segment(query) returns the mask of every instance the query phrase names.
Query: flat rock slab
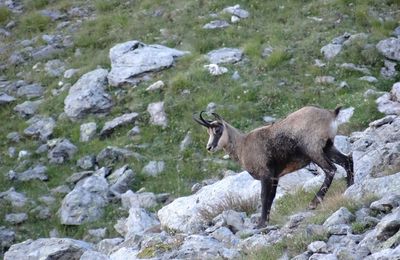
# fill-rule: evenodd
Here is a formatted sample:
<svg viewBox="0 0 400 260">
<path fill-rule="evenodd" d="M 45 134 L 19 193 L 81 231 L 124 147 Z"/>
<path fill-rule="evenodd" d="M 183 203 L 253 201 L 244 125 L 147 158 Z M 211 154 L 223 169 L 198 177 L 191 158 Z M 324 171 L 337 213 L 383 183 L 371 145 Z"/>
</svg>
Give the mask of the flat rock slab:
<svg viewBox="0 0 400 260">
<path fill-rule="evenodd" d="M 15 101 L 16 99 L 16 98 L 5 93 L 0 93 L 0 105 L 5 104 L 7 104 Z"/>
<path fill-rule="evenodd" d="M 208 53 L 207 56 L 208 60 L 213 64 L 228 63 L 235 63 L 241 60 L 243 55 L 243 51 L 239 49 L 235 48 L 222 48 L 220 49 L 214 50 Z"/>
<path fill-rule="evenodd" d="M 25 182 L 25 181 L 29 181 L 37 179 L 38 180 L 46 181 L 48 180 L 47 171 L 47 167 L 42 165 L 38 165 L 36 166 L 31 168 L 23 172 L 19 173 L 17 173 L 13 171 L 8 172 L 8 178 L 11 180 L 15 180 Z"/>
<path fill-rule="evenodd" d="M 36 101 L 26 101 L 14 107 L 14 111 L 18 113 L 21 117 L 27 118 L 35 114 L 36 114 L 37 111 L 40 105 L 43 101 L 42 100 L 38 100 Z"/>
<path fill-rule="evenodd" d="M 13 260 L 17 259 L 21 260 L 44 259 L 69 259 L 78 260 L 85 251 L 92 249 L 92 245 L 82 241 L 66 238 L 41 238 L 37 240 L 32 240 L 30 239 L 21 243 L 15 244 L 11 246 L 9 250 L 5 253 L 4 258 L 6 260 Z"/>
<path fill-rule="evenodd" d="M 108 76 L 108 81 L 111 86 L 118 86 L 127 83 L 135 83 L 139 81 L 141 76 L 146 73 L 158 71 L 171 67 L 174 63 L 175 59 L 189 53 L 190 52 L 181 51 L 160 45 L 147 45 L 141 42 L 134 40 L 118 44 L 111 48 L 109 54 L 111 62 L 111 70 Z"/>
<path fill-rule="evenodd" d="M 111 135 L 117 127 L 123 126 L 134 122 L 134 121 L 138 116 L 139 114 L 134 112 L 133 113 L 125 114 L 110 121 L 106 122 L 103 128 L 100 133 L 100 138 L 102 139 L 106 137 Z"/>
</svg>

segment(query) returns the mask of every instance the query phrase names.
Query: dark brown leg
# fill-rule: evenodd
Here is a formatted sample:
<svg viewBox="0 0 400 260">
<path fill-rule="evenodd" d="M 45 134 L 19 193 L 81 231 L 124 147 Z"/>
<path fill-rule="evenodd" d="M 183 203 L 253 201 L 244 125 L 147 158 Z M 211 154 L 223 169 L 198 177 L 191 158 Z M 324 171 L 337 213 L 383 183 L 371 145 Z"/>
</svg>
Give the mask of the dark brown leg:
<svg viewBox="0 0 400 260">
<path fill-rule="evenodd" d="M 314 209 L 320 204 L 329 188 L 333 180 L 336 169 L 335 165 L 325 156 L 322 153 L 319 158 L 314 158 L 313 161 L 314 162 L 324 170 L 325 174 L 325 178 L 323 183 L 313 200 L 311 201 L 309 205 L 309 209 Z"/>
<path fill-rule="evenodd" d="M 276 194 L 276 190 L 278 185 L 278 178 L 274 178 L 268 177 L 266 178 L 261 180 L 261 194 L 262 208 L 261 217 L 257 226 L 257 228 L 261 228 L 266 226 L 266 224 L 269 220 L 270 210 L 274 199 Z"/>
<path fill-rule="evenodd" d="M 326 154 L 333 162 L 342 166 L 346 170 L 347 176 L 347 185 L 348 187 L 354 184 L 353 162 L 353 159 L 351 155 L 347 156 L 343 154 L 339 151 L 333 146 L 330 146 L 330 147 L 326 149 Z"/>
</svg>

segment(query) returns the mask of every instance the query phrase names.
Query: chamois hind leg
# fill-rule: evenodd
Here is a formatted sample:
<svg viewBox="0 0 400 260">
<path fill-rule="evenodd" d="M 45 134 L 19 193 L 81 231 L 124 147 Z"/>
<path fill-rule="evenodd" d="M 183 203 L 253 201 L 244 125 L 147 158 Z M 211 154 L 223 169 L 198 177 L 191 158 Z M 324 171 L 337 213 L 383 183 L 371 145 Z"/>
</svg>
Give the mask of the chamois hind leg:
<svg viewBox="0 0 400 260">
<path fill-rule="evenodd" d="M 347 176 L 347 185 L 348 187 L 354 184 L 353 162 L 353 159 L 351 155 L 347 156 L 343 154 L 339 151 L 333 145 L 331 146 L 326 147 L 325 152 L 328 157 L 335 163 L 340 165 L 346 170 Z"/>
<path fill-rule="evenodd" d="M 322 168 L 325 173 L 325 178 L 323 183 L 319 190 L 312 201 L 311 201 L 309 205 L 309 209 L 314 209 L 320 204 L 329 188 L 332 182 L 335 173 L 337 168 L 336 167 L 330 159 L 322 152 L 321 151 L 320 155 L 314 156 L 314 158 L 311 158 L 313 162 L 317 164 L 318 166 Z"/>
</svg>

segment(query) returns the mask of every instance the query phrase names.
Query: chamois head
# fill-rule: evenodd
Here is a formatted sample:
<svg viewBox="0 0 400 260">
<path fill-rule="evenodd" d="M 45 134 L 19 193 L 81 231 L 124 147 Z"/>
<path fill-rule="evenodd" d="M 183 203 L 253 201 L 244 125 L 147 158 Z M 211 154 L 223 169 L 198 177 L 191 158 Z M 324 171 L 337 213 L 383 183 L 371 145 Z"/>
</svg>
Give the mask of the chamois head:
<svg viewBox="0 0 400 260">
<path fill-rule="evenodd" d="M 226 125 L 224 121 L 218 114 L 214 113 L 211 114 L 214 116 L 215 120 L 208 120 L 204 119 L 202 115 L 205 111 L 202 111 L 199 116 L 199 118 L 195 118 L 193 115 L 193 119 L 198 123 L 203 126 L 207 128 L 207 131 L 209 135 L 209 139 L 206 148 L 209 152 L 214 152 L 219 150 L 225 147 L 227 143 L 227 135 L 226 131 L 224 131 L 226 127 Z"/>
</svg>

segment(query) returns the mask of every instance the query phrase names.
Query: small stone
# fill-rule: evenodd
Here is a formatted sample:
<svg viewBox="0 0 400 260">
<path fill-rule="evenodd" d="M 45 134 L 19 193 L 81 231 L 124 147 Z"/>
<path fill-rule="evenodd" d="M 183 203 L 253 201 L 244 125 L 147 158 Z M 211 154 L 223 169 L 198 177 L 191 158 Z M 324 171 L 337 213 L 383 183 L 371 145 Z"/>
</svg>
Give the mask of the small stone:
<svg viewBox="0 0 400 260">
<path fill-rule="evenodd" d="M 307 246 L 307 249 L 313 253 L 326 253 L 328 252 L 327 248 L 327 244 L 323 241 L 315 241 L 313 242 Z"/>
<path fill-rule="evenodd" d="M 28 215 L 25 213 L 13 213 L 11 214 L 6 214 L 5 217 L 5 221 L 11 223 L 9 224 L 17 225 L 15 224 L 20 224 L 24 222 L 28 219 Z"/>
<path fill-rule="evenodd" d="M 207 57 L 208 59 L 211 64 L 230 63 L 234 63 L 238 62 L 242 59 L 243 55 L 243 51 L 241 49 L 233 48 L 223 48 L 215 50 L 214 50 L 207 53 Z"/>
<path fill-rule="evenodd" d="M 80 141 L 83 142 L 88 142 L 91 140 L 92 140 L 96 133 L 97 128 L 97 124 L 94 122 L 89 122 L 91 123 L 86 123 L 81 125 L 80 128 Z"/>
<path fill-rule="evenodd" d="M 212 75 L 216 76 L 224 74 L 228 72 L 228 69 L 225 67 L 220 66 L 216 64 L 210 64 L 202 66 L 207 69 L 208 69 L 209 73 Z"/>
<path fill-rule="evenodd" d="M 69 69 L 65 71 L 63 75 L 64 78 L 69 79 L 73 77 L 75 75 L 81 70 L 78 69 Z"/>
<path fill-rule="evenodd" d="M 340 53 L 342 49 L 342 45 L 340 44 L 332 44 L 330 43 L 321 48 L 320 52 L 324 55 L 325 59 L 330 60 L 332 59 Z"/>
<path fill-rule="evenodd" d="M 147 108 L 147 110 L 149 113 L 151 117 L 150 119 L 150 123 L 154 125 L 161 126 L 164 128 L 167 127 L 168 123 L 167 115 L 166 114 L 164 108 L 164 102 L 157 102 L 155 103 L 150 103 Z"/>
<path fill-rule="evenodd" d="M 229 27 L 230 25 L 227 21 L 223 20 L 216 20 L 212 21 L 208 23 L 203 26 L 203 29 L 219 29 Z"/>
<path fill-rule="evenodd" d="M 160 80 L 156 82 L 151 85 L 147 88 L 146 87 L 146 91 L 153 91 L 157 90 L 162 89 L 165 85 L 163 81 Z"/>
<path fill-rule="evenodd" d="M 150 161 L 142 170 L 143 173 L 149 176 L 155 177 L 156 176 L 163 172 L 165 167 L 165 162 L 163 161 Z"/>
<path fill-rule="evenodd" d="M 16 98 L 9 95 L 5 93 L 0 93 L 0 105 L 5 104 L 7 104 L 15 101 L 16 99 Z"/>
<path fill-rule="evenodd" d="M 128 132 L 128 136 L 132 137 L 133 136 L 139 135 L 140 134 L 140 130 L 139 126 L 135 126 L 130 130 Z"/>
<path fill-rule="evenodd" d="M 7 139 L 12 142 L 17 143 L 20 141 L 20 136 L 18 132 L 12 132 L 7 135 Z"/>
<path fill-rule="evenodd" d="M 327 227 L 340 224 L 349 224 L 353 219 L 354 221 L 355 217 L 347 208 L 343 207 L 342 207 L 334 213 L 324 222 L 323 226 L 326 227 Z"/>
<path fill-rule="evenodd" d="M 88 155 L 83 157 L 79 159 L 78 158 L 77 165 L 78 167 L 85 170 L 94 169 L 96 161 L 96 157 L 93 155 Z"/>
<path fill-rule="evenodd" d="M 138 116 L 138 113 L 132 112 L 134 113 L 128 113 L 113 119 L 113 120 L 106 122 L 103 128 L 100 133 L 100 138 L 103 139 L 108 136 L 112 134 L 116 128 L 126 125 L 131 124 L 135 121 Z"/>
<path fill-rule="evenodd" d="M 315 83 L 320 84 L 334 84 L 335 80 L 335 78 L 331 76 L 319 76 L 315 78 Z"/>
<path fill-rule="evenodd" d="M 360 77 L 359 80 L 365 81 L 370 83 L 374 83 L 378 82 L 377 78 L 376 78 L 372 76 L 362 76 L 364 77 Z"/>
</svg>

